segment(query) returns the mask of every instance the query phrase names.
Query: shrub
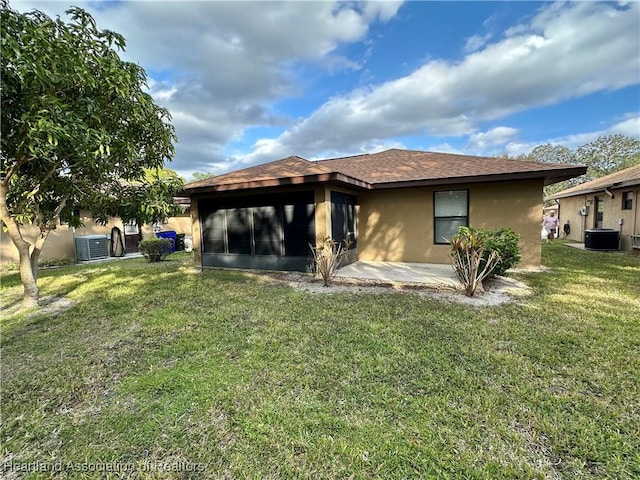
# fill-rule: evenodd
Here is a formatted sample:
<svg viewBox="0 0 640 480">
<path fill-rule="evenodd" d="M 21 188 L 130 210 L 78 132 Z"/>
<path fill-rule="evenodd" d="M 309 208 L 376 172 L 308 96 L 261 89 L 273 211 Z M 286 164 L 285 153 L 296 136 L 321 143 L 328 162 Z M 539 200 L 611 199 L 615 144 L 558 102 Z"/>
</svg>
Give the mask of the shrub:
<svg viewBox="0 0 640 480">
<path fill-rule="evenodd" d="M 158 262 L 164 260 L 169 253 L 170 255 L 172 248 L 172 243 L 170 239 L 156 238 L 152 238 L 150 239 L 144 240 L 139 243 L 139 251 L 151 262 Z"/>
<path fill-rule="evenodd" d="M 314 272 L 320 274 L 323 280 L 325 288 L 329 286 L 338 269 L 339 269 L 347 258 L 349 245 L 345 243 L 344 247 L 341 243 L 336 242 L 329 237 L 324 237 L 317 246 L 309 245 L 312 251 L 314 267 Z"/>
<path fill-rule="evenodd" d="M 477 288 L 482 286 L 482 281 L 487 278 L 500 260 L 499 254 L 495 251 L 489 251 L 485 257 L 484 240 L 482 235 L 470 228 L 461 227 L 458 234 L 453 236 L 450 242 L 452 250 L 450 256 L 453 268 L 458 278 L 464 287 L 467 296 L 473 296 Z"/>
<path fill-rule="evenodd" d="M 489 278 L 505 274 L 508 269 L 513 267 L 520 261 L 521 255 L 521 251 L 519 245 L 520 235 L 509 228 L 501 228 L 495 231 L 476 228 L 461 227 L 460 231 L 467 230 L 477 236 L 484 252 L 484 257 L 486 261 L 490 253 L 495 252 L 499 255 L 500 259 L 495 266 L 489 273 Z"/>
</svg>

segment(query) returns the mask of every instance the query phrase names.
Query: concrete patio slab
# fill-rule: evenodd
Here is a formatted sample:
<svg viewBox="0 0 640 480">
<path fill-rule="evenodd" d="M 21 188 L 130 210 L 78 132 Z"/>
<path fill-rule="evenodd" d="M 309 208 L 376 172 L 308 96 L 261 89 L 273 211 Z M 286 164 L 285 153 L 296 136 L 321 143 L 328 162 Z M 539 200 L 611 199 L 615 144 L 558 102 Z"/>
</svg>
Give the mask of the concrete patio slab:
<svg viewBox="0 0 640 480">
<path fill-rule="evenodd" d="M 421 284 L 426 286 L 455 289 L 460 285 L 450 264 L 432 264 L 397 262 L 356 261 L 339 269 L 335 278 L 371 280 L 394 283 L 400 283 Z"/>
</svg>

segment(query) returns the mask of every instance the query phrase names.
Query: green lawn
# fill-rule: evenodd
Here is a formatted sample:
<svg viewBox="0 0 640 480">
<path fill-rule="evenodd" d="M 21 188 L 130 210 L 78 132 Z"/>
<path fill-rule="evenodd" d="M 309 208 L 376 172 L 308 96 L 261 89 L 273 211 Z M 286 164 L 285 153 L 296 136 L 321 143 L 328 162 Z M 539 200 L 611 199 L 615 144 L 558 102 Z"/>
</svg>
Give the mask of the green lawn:
<svg viewBox="0 0 640 480">
<path fill-rule="evenodd" d="M 59 315 L 15 315 L 2 320 L 2 409 L 1 442 L 5 478 L 364 478 L 638 478 L 640 472 L 640 262 L 637 256 L 579 251 L 560 244 L 543 245 L 544 262 L 550 272 L 518 275 L 536 291 L 534 295 L 502 307 L 469 307 L 405 293 L 313 295 L 261 280 L 260 276 L 227 271 L 194 272 L 185 253 L 157 265 L 134 260 L 42 271 L 40 283 L 43 296 L 65 296 L 76 304 Z M 18 301 L 20 289 L 17 273 L 2 277 L 4 305 Z M 119 473 L 100 472 L 111 468 L 130 469 Z M 36 468 L 49 471 L 22 473 Z"/>
</svg>

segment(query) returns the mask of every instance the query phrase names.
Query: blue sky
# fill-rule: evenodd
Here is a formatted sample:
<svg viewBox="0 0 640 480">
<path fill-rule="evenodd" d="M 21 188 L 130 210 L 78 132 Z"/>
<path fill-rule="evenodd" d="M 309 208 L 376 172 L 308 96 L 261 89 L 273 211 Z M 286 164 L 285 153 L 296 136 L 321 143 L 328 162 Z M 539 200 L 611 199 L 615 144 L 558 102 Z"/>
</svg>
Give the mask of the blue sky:
<svg viewBox="0 0 640 480">
<path fill-rule="evenodd" d="M 73 2 L 93 13 L 100 27 L 119 31 L 128 40 L 124 58 L 142 65 L 149 75 L 149 90 L 158 103 L 170 109 L 179 139 L 171 166 L 188 179 L 193 171 L 220 173 L 293 155 L 312 159 L 379 151 L 392 147 L 486 155 L 527 153 L 541 143 L 561 144 L 573 148 L 606 134 L 620 133 L 640 139 L 640 3 L 560 2 L 268 2 Z M 71 2 L 11 2 L 19 10 L 38 8 L 51 15 L 62 15 Z"/>
</svg>

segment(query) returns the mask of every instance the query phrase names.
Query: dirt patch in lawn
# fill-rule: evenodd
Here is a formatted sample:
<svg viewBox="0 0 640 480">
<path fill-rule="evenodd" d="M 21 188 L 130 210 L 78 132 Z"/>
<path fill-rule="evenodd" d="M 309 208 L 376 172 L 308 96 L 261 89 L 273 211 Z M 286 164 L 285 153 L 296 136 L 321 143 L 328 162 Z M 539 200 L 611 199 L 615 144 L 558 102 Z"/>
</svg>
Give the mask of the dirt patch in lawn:
<svg viewBox="0 0 640 480">
<path fill-rule="evenodd" d="M 370 294 L 383 293 L 415 294 L 426 297 L 473 306 L 484 307 L 516 302 L 533 294 L 533 290 L 523 283 L 515 279 L 507 277 L 499 277 L 485 283 L 483 291 L 477 291 L 474 297 L 467 297 L 462 288 L 427 285 L 418 283 L 390 282 L 375 280 L 336 278 L 329 287 L 325 287 L 321 279 L 308 274 L 292 272 L 269 272 L 260 277 L 270 283 L 285 284 L 295 289 L 315 294 L 360 293 L 366 293 Z"/>
<path fill-rule="evenodd" d="M 40 298 L 38 307 L 33 309 L 26 316 L 27 320 L 42 314 L 53 317 L 68 310 L 74 306 L 76 302 L 65 297 L 53 296 L 49 296 Z M 20 301 L 9 305 L 3 305 L 3 314 L 9 317 L 22 311 L 21 298 Z"/>
</svg>

